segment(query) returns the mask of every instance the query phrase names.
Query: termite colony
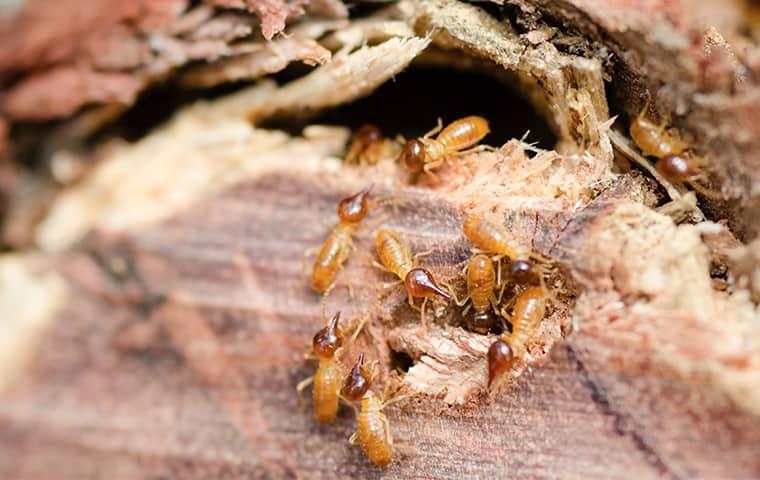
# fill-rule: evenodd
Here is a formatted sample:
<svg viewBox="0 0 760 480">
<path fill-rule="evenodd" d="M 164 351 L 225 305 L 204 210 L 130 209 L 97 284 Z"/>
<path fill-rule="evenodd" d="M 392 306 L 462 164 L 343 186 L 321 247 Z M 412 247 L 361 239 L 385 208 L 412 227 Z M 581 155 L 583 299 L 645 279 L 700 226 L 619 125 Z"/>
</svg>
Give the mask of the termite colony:
<svg viewBox="0 0 760 480">
<path fill-rule="evenodd" d="M 361 229 L 374 230 L 375 266 L 395 279 L 384 284 L 384 288 L 403 286 L 410 307 L 420 313 L 419 335 L 426 335 L 426 314 L 428 301 L 445 302 L 448 307 L 459 310 L 465 328 L 478 334 L 491 335 L 493 341 L 485 356 L 484 383 L 491 392 L 495 392 L 512 369 L 525 363 L 528 342 L 534 336 L 546 313 L 549 294 L 545 286 L 549 260 L 522 243 L 500 222 L 485 215 L 473 213 L 466 217 L 461 228 L 462 235 L 472 244 L 472 253 L 462 272 L 466 293 L 457 295 L 457 287 L 436 280 L 435 274 L 420 264 L 419 259 L 430 252 L 414 252 L 404 234 L 386 226 L 371 227 L 371 220 L 363 221 L 381 203 L 371 198 L 371 186 L 338 202 L 338 223 L 319 249 L 311 271 L 310 283 L 313 290 L 323 297 L 323 307 L 353 249 L 353 239 Z M 388 419 L 382 411 L 384 407 L 405 397 L 399 396 L 377 395 L 372 388 L 377 376 L 376 368 L 366 367 L 364 353 L 360 353 L 353 369 L 346 373 L 340 359 L 345 335 L 339 324 L 339 312 L 314 336 L 309 357 L 319 361 L 316 373 L 297 385 L 299 399 L 308 384 L 313 384 L 312 399 L 314 416 L 319 423 L 325 424 L 334 422 L 341 400 L 356 411 L 357 430 L 349 442 L 359 443 L 370 461 L 383 467 L 391 463 L 393 442 Z M 435 176 L 434 170 L 464 154 L 493 149 L 478 143 L 490 132 L 488 122 L 482 117 L 470 116 L 455 121 L 444 128 L 441 123 L 422 137 L 404 141 L 397 160 L 412 173 Z M 366 125 L 357 131 L 347 153 L 346 162 L 373 164 L 390 152 L 400 150 L 375 127 Z M 350 343 L 360 335 L 368 314 L 356 321 Z"/>
</svg>

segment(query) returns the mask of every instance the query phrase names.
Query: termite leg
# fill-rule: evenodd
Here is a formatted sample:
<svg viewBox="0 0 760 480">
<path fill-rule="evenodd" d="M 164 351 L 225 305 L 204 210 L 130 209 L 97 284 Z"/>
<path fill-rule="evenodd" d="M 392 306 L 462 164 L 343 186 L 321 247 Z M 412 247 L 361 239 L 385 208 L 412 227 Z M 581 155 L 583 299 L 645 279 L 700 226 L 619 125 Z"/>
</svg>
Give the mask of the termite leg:
<svg viewBox="0 0 760 480">
<path fill-rule="evenodd" d="M 508 312 L 509 308 L 513 305 L 515 301 L 515 297 L 513 297 L 507 304 L 502 306 L 499 311 L 499 314 L 503 317 L 511 321 L 511 316 Z"/>
<path fill-rule="evenodd" d="M 357 418 L 360 414 L 360 409 L 352 402 L 343 397 L 342 393 L 338 393 L 338 395 L 339 399 L 352 408 Z"/>
<path fill-rule="evenodd" d="M 381 420 L 384 426 L 385 432 L 386 442 L 389 446 L 393 447 L 393 440 L 392 435 L 390 429 L 390 424 L 388 418 L 382 415 Z"/>
<path fill-rule="evenodd" d="M 441 284 L 448 292 L 452 297 L 455 303 L 459 308 L 465 305 L 469 299 L 469 295 L 467 293 L 463 299 L 459 300 L 456 294 L 455 290 L 450 284 L 445 282 L 441 282 Z"/>
<path fill-rule="evenodd" d="M 501 286 L 498 297 L 490 299 L 493 307 L 495 311 L 496 310 L 498 305 L 500 304 L 503 298 L 503 295 L 507 284 L 505 281 Z"/>
<path fill-rule="evenodd" d="M 496 255 L 491 257 L 491 260 L 496 262 L 497 264 L 497 285 L 501 283 L 503 279 L 502 278 L 502 272 L 503 268 L 502 265 L 502 261 L 505 257 L 505 255 Z"/>
<path fill-rule="evenodd" d="M 416 310 L 417 311 L 421 311 L 420 307 L 417 307 L 414 303 L 413 297 L 409 296 L 408 297 L 408 303 L 412 309 Z"/>
<path fill-rule="evenodd" d="M 647 96 L 647 100 L 646 100 L 642 109 L 637 116 L 637 120 L 640 120 L 644 118 L 648 112 L 650 103 L 651 102 L 651 98 L 648 94 Z"/>
<path fill-rule="evenodd" d="M 305 411 L 306 407 L 303 397 L 303 392 L 309 385 L 313 383 L 315 377 L 314 378 L 314 374 L 298 383 L 296 387 L 297 394 L 299 401 L 300 408 Z"/>
<path fill-rule="evenodd" d="M 333 283 L 326 289 L 323 295 L 321 303 L 322 311 L 322 317 L 324 318 L 328 318 L 327 311 L 327 299 L 329 294 L 334 287 L 334 283 Z"/>
<path fill-rule="evenodd" d="M 497 150 L 497 148 L 490 145 L 479 145 L 457 152 L 460 156 L 486 151 L 492 152 Z"/>
<path fill-rule="evenodd" d="M 428 299 L 426 296 L 423 300 L 420 312 L 421 330 L 424 336 L 426 333 L 426 325 L 425 316 L 426 306 Z"/>
<path fill-rule="evenodd" d="M 700 194 L 706 197 L 711 199 L 722 200 L 723 196 L 721 192 L 710 189 L 704 186 L 695 179 L 685 182 Z"/>
<path fill-rule="evenodd" d="M 547 264 L 551 263 L 552 259 L 540 253 L 535 251 L 531 251 L 529 255 L 530 258 L 542 264 Z"/>
<path fill-rule="evenodd" d="M 434 168 L 431 163 L 426 163 L 423 168 L 423 172 L 427 174 L 433 178 L 436 182 L 440 182 L 440 178 L 433 170 Z"/>
<path fill-rule="evenodd" d="M 389 273 L 393 273 L 393 272 L 383 265 L 375 260 L 373 260 L 372 263 L 373 266 L 385 272 Z"/>
<path fill-rule="evenodd" d="M 394 287 L 402 283 L 404 283 L 400 280 L 396 280 L 391 282 L 386 282 L 382 284 L 382 288 L 385 289 L 393 288 Z"/>
<path fill-rule="evenodd" d="M 356 339 L 366 324 L 368 319 L 366 315 L 361 318 L 354 332 L 351 336 L 349 340 L 349 343 L 353 343 Z"/>
<path fill-rule="evenodd" d="M 437 123 L 436 127 L 435 127 L 426 133 L 422 138 L 427 139 L 440 132 L 443 128 L 442 120 L 439 116 L 437 119 Z"/>
<path fill-rule="evenodd" d="M 393 398 L 383 402 L 382 407 L 384 408 L 388 406 L 411 397 L 409 396 L 411 395 L 399 395 L 401 396 L 396 396 Z"/>
<path fill-rule="evenodd" d="M 358 431 L 355 431 L 349 438 L 348 440 L 349 444 L 353 446 L 357 444 L 358 438 Z"/>
<path fill-rule="evenodd" d="M 301 261 L 301 273 L 303 276 L 307 276 L 307 270 L 306 272 L 307 262 L 308 258 L 317 254 L 321 247 L 315 246 L 316 247 L 311 247 L 306 250 L 303 255 Z"/>
<path fill-rule="evenodd" d="M 374 230 L 375 227 L 380 224 L 384 222 L 389 218 L 389 214 L 384 214 L 372 219 L 365 222 L 365 227 L 363 227 L 367 230 Z"/>
<path fill-rule="evenodd" d="M 421 258 L 429 255 L 433 253 L 433 250 L 431 249 L 425 251 L 416 253 L 413 257 L 415 264 L 419 258 Z"/>
</svg>

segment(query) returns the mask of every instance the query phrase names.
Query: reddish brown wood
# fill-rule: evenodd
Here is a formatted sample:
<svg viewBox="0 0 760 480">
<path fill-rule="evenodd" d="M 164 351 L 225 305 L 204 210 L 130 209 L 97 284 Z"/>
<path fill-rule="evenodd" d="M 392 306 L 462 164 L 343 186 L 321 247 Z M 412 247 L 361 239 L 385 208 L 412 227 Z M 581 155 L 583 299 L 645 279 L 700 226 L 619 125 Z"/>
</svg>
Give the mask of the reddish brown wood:
<svg viewBox="0 0 760 480">
<path fill-rule="evenodd" d="M 320 239 L 327 226 L 315 219 L 332 218 L 335 202 L 344 194 L 298 178 L 279 175 L 244 184 L 193 207 L 162 224 L 127 237 L 97 236 L 49 265 L 67 277 L 72 299 L 57 317 L 27 378 L 0 401 L 0 471 L 4 478 L 363 478 L 496 478 L 515 475 L 531 478 L 622 478 L 753 477 L 760 473 L 755 447 L 760 439 L 758 420 L 682 381 L 649 373 L 637 375 L 598 357 L 607 348 L 581 332 L 555 347 L 546 364 L 535 366 L 492 404 L 480 399 L 465 407 L 450 407 L 428 398 L 388 410 L 397 442 L 413 445 L 418 451 L 400 455 L 384 475 L 345 441 L 353 429 L 353 418 L 345 408 L 334 426 L 322 427 L 298 408 L 294 385 L 313 370 L 300 357 L 321 322 L 320 301 L 300 274 L 300 252 Z M 425 232 L 429 246 L 448 245 L 432 260 L 437 269 L 460 259 L 463 245 L 449 211 L 431 209 L 422 196 L 394 217 L 393 223 L 409 235 Z M 625 181 L 597 199 L 551 243 L 565 245 L 611 211 L 620 195 L 631 193 Z M 336 292 L 330 308 L 342 308 L 349 318 L 366 306 L 374 285 L 351 302 Z M 367 269 L 361 256 L 345 272 L 374 282 L 378 274 Z M 122 258 L 129 267 L 124 275 L 113 275 L 104 266 L 113 258 Z M 388 320 L 372 319 L 370 336 L 382 339 Z M 393 297 L 380 307 L 388 312 L 404 306 L 404 297 Z M 417 322 L 413 316 L 392 318 L 390 324 Z M 366 234 L 358 242 L 359 252 L 370 246 Z M 386 344 L 373 345 L 388 354 Z"/>
</svg>

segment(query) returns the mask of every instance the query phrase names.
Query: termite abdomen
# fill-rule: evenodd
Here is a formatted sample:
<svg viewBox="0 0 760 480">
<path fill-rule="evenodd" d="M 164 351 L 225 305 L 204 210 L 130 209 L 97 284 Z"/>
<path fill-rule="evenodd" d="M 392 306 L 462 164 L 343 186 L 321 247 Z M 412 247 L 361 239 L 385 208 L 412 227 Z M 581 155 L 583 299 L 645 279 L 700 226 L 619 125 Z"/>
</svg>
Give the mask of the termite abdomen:
<svg viewBox="0 0 760 480">
<path fill-rule="evenodd" d="M 468 116 L 453 122 L 441 131 L 436 140 L 445 146 L 447 150 L 461 150 L 474 145 L 486 136 L 491 131 L 488 122 L 485 118 L 477 116 Z"/>
</svg>

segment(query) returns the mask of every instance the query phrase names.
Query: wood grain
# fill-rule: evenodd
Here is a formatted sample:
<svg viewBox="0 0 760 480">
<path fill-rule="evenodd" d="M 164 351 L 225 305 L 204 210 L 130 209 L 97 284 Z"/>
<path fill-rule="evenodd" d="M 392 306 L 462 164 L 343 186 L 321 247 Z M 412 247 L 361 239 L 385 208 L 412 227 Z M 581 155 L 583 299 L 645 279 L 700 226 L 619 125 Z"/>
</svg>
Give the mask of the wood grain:
<svg viewBox="0 0 760 480">
<path fill-rule="evenodd" d="M 534 365 L 492 404 L 480 397 L 464 407 L 451 407 L 424 396 L 388 410 L 396 442 L 412 445 L 415 451 L 398 451 L 397 461 L 384 473 L 371 465 L 346 440 L 354 427 L 352 416 L 345 408 L 334 426 L 322 427 L 299 408 L 293 386 L 313 370 L 300 356 L 321 321 L 320 299 L 311 292 L 300 272 L 301 251 L 321 238 L 343 189 L 288 175 L 269 175 L 209 198 L 161 224 L 130 235 L 95 234 L 75 250 L 48 260 L 49 267 L 67 278 L 71 300 L 56 317 L 28 377 L 0 399 L 0 474 L 5 478 L 501 478 L 514 475 L 529 478 L 749 478 L 760 474 L 760 463 L 754 447 L 760 439 L 760 422 L 697 386 L 652 371 L 637 376 L 597 355 L 607 347 L 582 331 L 556 346 L 544 363 Z M 447 211 L 427 208 L 423 200 L 393 217 L 398 226 L 424 224 L 424 230 L 408 229 L 421 243 L 459 234 Z M 583 220 L 568 224 L 557 245 L 571 245 L 570 239 L 604 215 L 631 184 L 624 181 L 591 203 Z M 352 301 L 336 293 L 330 305 L 353 313 L 365 307 L 365 297 L 373 297 L 371 286 Z M 462 245 L 454 242 L 432 262 L 437 268 L 460 261 Z M 384 322 L 401 323 L 417 321 L 410 313 Z M 394 300 L 383 308 L 403 309 L 403 296 Z M 371 329 L 382 332 L 388 324 L 375 319 Z M 346 275 L 356 275 L 364 267 L 352 265 Z M 360 251 L 368 245 L 365 237 L 356 244 Z"/>
</svg>

